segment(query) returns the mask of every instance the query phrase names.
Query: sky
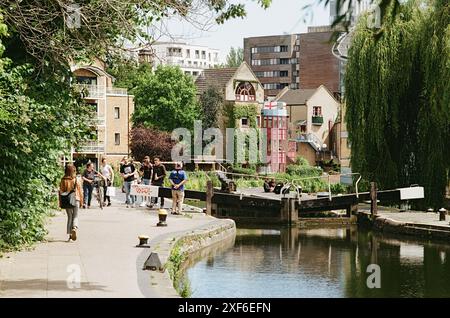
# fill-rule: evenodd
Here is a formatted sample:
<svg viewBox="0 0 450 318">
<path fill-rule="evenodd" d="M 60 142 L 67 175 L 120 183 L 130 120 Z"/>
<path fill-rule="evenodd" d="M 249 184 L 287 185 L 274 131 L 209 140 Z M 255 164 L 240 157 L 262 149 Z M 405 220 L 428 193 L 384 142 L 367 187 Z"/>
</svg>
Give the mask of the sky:
<svg viewBox="0 0 450 318">
<path fill-rule="evenodd" d="M 194 26 L 190 23 L 177 19 L 173 19 L 167 22 L 165 26 L 165 32 L 169 33 L 172 40 L 176 40 L 193 44 L 202 45 L 220 50 L 220 59 L 223 63 L 231 47 L 243 47 L 243 40 L 245 37 L 299 33 L 306 33 L 308 26 L 329 25 L 329 8 L 324 8 L 323 4 L 317 5 L 317 0 L 273 0 L 272 5 L 266 10 L 262 9 L 255 1 L 247 0 L 239 0 L 246 5 L 247 16 L 243 19 L 234 19 L 226 21 L 225 24 L 219 25 L 215 24 L 206 31 Z M 307 10 L 303 9 L 304 5 L 312 4 L 311 9 Z M 168 40 L 168 36 L 164 36 L 159 40 Z"/>
</svg>

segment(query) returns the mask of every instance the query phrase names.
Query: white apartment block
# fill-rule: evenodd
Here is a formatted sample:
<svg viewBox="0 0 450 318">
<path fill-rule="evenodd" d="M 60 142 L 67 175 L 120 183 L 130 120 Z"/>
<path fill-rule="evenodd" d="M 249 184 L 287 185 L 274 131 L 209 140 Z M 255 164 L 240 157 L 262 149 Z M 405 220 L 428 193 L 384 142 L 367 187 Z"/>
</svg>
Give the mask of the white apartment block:
<svg viewBox="0 0 450 318">
<path fill-rule="evenodd" d="M 219 50 L 209 48 L 204 46 L 192 45 L 186 43 L 168 42 L 157 42 L 152 44 L 152 48 L 154 56 L 153 59 L 153 66 L 155 67 L 160 64 L 165 65 L 178 65 L 185 73 L 195 77 L 201 74 L 204 69 L 213 68 L 219 64 Z"/>
</svg>

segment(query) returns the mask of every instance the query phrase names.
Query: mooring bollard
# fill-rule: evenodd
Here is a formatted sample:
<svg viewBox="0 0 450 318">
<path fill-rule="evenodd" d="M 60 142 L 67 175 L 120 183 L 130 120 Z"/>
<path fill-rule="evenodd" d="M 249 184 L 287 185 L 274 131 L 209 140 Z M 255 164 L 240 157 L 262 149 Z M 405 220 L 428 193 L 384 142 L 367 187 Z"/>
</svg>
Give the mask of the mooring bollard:
<svg viewBox="0 0 450 318">
<path fill-rule="evenodd" d="M 149 236 L 145 235 L 139 235 L 138 238 L 139 240 L 139 244 L 135 246 L 137 247 L 151 247 L 148 244 Z"/>
<path fill-rule="evenodd" d="M 159 223 L 158 221 L 157 226 L 167 226 L 166 220 L 167 218 L 167 210 L 163 209 L 159 209 L 158 211 Z"/>
<path fill-rule="evenodd" d="M 433 208 L 428 208 L 427 211 L 429 213 L 433 213 L 434 212 Z"/>
<path fill-rule="evenodd" d="M 446 209 L 442 208 L 440 209 L 439 210 L 439 221 L 445 221 L 446 219 L 446 213 L 447 213 Z"/>
</svg>

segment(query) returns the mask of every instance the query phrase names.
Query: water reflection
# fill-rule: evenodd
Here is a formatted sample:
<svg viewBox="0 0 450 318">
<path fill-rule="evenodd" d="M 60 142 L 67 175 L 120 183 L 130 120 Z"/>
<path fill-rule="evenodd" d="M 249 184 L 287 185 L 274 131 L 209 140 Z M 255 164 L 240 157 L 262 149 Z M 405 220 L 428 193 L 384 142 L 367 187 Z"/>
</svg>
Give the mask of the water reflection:
<svg viewBox="0 0 450 318">
<path fill-rule="evenodd" d="M 305 229 L 277 229 L 273 230 L 243 229 L 238 230 L 234 245 L 226 250 L 217 250 L 188 269 L 187 273 L 191 283 L 192 297 L 450 297 L 450 264 L 449 260 L 450 244 L 441 243 L 421 242 L 393 236 L 386 236 L 358 230 L 354 227 L 349 228 Z M 381 269 L 381 289 L 368 289 L 366 282 L 368 277 L 367 268 L 369 264 L 378 264 Z"/>
</svg>

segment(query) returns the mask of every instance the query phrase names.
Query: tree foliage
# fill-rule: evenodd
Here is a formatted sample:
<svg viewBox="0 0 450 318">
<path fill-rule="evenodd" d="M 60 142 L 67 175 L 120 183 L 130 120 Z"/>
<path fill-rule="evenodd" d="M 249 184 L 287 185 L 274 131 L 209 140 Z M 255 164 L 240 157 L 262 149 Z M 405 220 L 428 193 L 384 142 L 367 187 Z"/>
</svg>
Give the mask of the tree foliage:
<svg viewBox="0 0 450 318">
<path fill-rule="evenodd" d="M 218 120 L 222 113 L 222 108 L 224 99 L 221 91 L 214 87 L 208 87 L 206 91 L 204 91 L 199 100 L 202 110 L 202 114 L 203 124 L 204 128 L 218 127 Z"/>
<path fill-rule="evenodd" d="M 244 55 L 243 48 L 238 47 L 238 48 L 231 47 L 231 48 L 226 58 L 226 62 L 225 67 L 239 67 L 244 60 Z"/>
<path fill-rule="evenodd" d="M 134 158 L 139 161 L 142 161 L 145 156 L 149 156 L 153 159 L 156 155 L 163 161 L 171 161 L 171 151 L 174 146 L 176 142 L 171 140 L 171 134 L 167 132 L 157 130 L 157 129 L 141 127 L 134 127 L 131 132 L 131 139 L 130 146 L 131 152 Z"/>
<path fill-rule="evenodd" d="M 392 19 L 385 20 L 381 31 L 369 28 L 365 19 L 358 26 L 350 48 L 345 82 L 346 90 L 346 118 L 352 150 L 352 167 L 354 171 L 361 172 L 366 179 L 377 181 L 382 188 L 393 188 L 415 184 L 419 184 L 425 187 L 426 203 L 438 208 L 442 203 L 450 165 L 450 84 L 450 59 L 450 7 L 446 0 L 434 0 L 427 6 L 421 6 L 422 2 L 412 0 L 398 8 L 389 6 L 386 10 L 400 10 L 401 14 L 391 15 Z"/>
<path fill-rule="evenodd" d="M 28 64 L 14 65 L 10 59 L 1 56 L 4 49 L 2 42 L 6 34 L 7 29 L 0 16 L 0 150 L 0 220 L 0 249 L 14 247 L 41 239 L 45 233 L 43 229 L 43 218 L 54 201 L 54 186 L 57 178 L 62 172 L 58 165 L 59 157 L 77 141 L 82 141 L 88 128 L 83 124 L 87 108 L 82 102 L 76 92 L 72 91 L 64 78 L 57 76 L 42 78 L 37 78 L 33 66 Z"/>
<path fill-rule="evenodd" d="M 171 131 L 177 128 L 184 127 L 188 129 L 193 129 L 193 124 L 195 120 L 200 118 L 201 112 L 196 97 L 196 89 L 191 76 L 184 74 L 179 67 L 167 66 L 160 65 L 152 75 L 147 77 L 143 77 L 141 81 L 132 91 L 135 96 L 135 110 L 133 114 L 133 121 L 135 126 L 142 125 L 149 128 L 150 127 L 165 131 Z"/>
</svg>

